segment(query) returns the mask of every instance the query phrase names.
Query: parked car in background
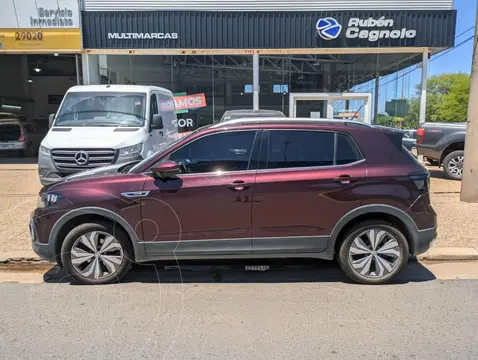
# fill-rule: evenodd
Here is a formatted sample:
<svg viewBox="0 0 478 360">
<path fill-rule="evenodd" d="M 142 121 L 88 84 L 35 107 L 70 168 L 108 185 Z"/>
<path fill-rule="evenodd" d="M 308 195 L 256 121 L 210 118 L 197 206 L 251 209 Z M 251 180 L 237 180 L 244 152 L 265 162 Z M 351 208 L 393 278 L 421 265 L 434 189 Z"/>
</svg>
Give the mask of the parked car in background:
<svg viewBox="0 0 478 360">
<path fill-rule="evenodd" d="M 44 133 L 38 130 L 35 125 L 26 122 L 14 114 L 4 113 L 0 113 L 0 152 L 6 152 L 13 153 L 16 155 L 31 157 L 37 154 L 41 142 L 44 136 Z"/>
<path fill-rule="evenodd" d="M 220 123 L 227 121 L 234 120 L 241 118 L 246 118 L 273 117 L 278 118 L 286 116 L 280 111 L 263 109 L 259 110 L 246 109 L 244 110 L 230 110 L 225 112 L 221 118 Z"/>
<path fill-rule="evenodd" d="M 456 123 L 438 123 L 428 122 L 420 125 L 417 131 L 416 147 L 418 155 L 423 155 L 431 165 L 442 167 L 446 176 L 451 179 L 457 180 L 461 180 L 464 160 L 464 148 L 466 133 L 466 122 Z"/>
<path fill-rule="evenodd" d="M 402 145 L 403 132 L 350 121 L 272 118 L 268 119 L 240 119 L 201 128 L 171 144 L 165 149 L 134 165 L 113 165 L 93 173 L 81 173 L 43 188 L 39 195 L 39 206 L 34 212 L 30 225 L 33 249 L 42 258 L 58 262 L 79 282 L 97 284 L 118 281 L 130 268 L 132 261 L 140 262 L 171 259 L 302 258 L 336 259 L 347 276 L 360 283 L 379 284 L 392 280 L 406 264 L 409 256 L 426 252 L 436 235 L 437 219 L 429 198 L 429 173 Z"/>
<path fill-rule="evenodd" d="M 410 151 L 412 151 L 416 146 L 416 129 L 406 129 L 404 130 L 403 145 Z"/>
<path fill-rule="evenodd" d="M 173 95 L 169 90 L 152 86 L 124 85 L 87 85 L 70 87 L 63 100 L 57 113 L 51 115 L 50 124 L 51 128 L 42 143 L 39 152 L 38 169 L 41 183 L 45 185 L 59 180 L 77 172 L 113 164 L 123 164 L 142 159 L 159 150 L 179 137 Z"/>
</svg>

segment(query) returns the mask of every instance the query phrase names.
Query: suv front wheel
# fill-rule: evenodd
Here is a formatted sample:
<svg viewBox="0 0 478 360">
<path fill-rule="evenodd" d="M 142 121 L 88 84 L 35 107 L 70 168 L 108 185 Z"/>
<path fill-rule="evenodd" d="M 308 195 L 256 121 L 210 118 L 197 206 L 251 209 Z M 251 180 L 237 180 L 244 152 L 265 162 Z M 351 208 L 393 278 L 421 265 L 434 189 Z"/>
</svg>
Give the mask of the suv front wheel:
<svg viewBox="0 0 478 360">
<path fill-rule="evenodd" d="M 398 228 L 393 225 L 381 220 L 370 220 L 359 224 L 350 229 L 345 236 L 338 253 L 338 261 L 340 266 L 348 277 L 357 282 L 364 284 L 379 284 L 388 282 L 401 272 L 408 260 L 409 247 L 405 237 Z"/>
<path fill-rule="evenodd" d="M 133 253 L 130 241 L 126 233 L 120 228 L 112 223 L 104 222 L 106 223 L 85 223 L 74 228 L 66 237 L 61 248 L 61 258 L 63 266 L 72 277 L 81 283 L 90 284 L 104 284 L 118 281 L 127 273 L 131 266 L 131 261 Z"/>
</svg>

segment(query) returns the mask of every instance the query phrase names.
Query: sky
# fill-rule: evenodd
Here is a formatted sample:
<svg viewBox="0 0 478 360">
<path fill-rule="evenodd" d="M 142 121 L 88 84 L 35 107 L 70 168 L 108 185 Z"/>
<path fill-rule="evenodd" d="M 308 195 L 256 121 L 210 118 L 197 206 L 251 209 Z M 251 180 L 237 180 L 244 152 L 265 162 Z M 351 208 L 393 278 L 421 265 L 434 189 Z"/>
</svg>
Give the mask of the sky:
<svg viewBox="0 0 478 360">
<path fill-rule="evenodd" d="M 478 0 L 454 0 L 457 17 L 455 48 L 449 51 L 445 55 L 443 52 L 431 57 L 429 63 L 428 76 L 444 73 L 448 73 L 461 72 L 470 73 L 471 71 L 473 44 L 473 39 L 468 39 L 474 35 L 474 27 L 476 19 Z M 421 68 L 414 66 L 399 72 L 389 75 L 380 79 L 382 85 L 379 93 L 379 112 L 384 112 L 386 101 L 401 97 L 403 88 L 404 97 L 409 98 L 414 97 L 416 92 L 416 86 L 421 83 Z M 374 92 L 375 81 L 358 86 L 355 92 Z M 410 72 L 410 73 L 402 77 L 402 74 Z M 458 46 L 461 42 L 465 42 L 462 45 Z M 397 82 L 397 76 L 400 78 Z"/>
</svg>

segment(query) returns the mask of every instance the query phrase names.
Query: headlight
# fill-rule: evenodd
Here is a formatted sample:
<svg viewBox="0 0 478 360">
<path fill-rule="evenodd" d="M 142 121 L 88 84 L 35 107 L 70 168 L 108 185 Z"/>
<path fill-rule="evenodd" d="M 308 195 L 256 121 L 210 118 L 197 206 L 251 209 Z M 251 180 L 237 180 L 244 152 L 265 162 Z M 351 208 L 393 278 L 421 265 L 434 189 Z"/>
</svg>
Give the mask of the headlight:
<svg viewBox="0 0 478 360">
<path fill-rule="evenodd" d="M 63 198 L 63 195 L 55 193 L 43 193 L 39 195 L 37 205 L 38 208 L 44 208 L 52 205 L 58 201 Z"/>
<path fill-rule="evenodd" d="M 119 155 L 122 156 L 127 156 L 136 155 L 142 152 L 143 143 L 139 143 L 139 144 L 122 148 L 119 151 Z"/>
<path fill-rule="evenodd" d="M 44 146 L 40 146 L 39 151 L 39 153 L 45 155 L 49 156 L 51 154 L 51 150 L 48 148 Z"/>
</svg>

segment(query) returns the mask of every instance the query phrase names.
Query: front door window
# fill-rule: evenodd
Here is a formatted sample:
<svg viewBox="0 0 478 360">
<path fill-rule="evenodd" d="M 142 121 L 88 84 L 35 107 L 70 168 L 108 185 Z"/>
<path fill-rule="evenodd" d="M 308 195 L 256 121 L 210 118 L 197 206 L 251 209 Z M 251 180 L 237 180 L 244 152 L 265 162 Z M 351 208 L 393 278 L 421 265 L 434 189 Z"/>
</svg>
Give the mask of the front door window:
<svg viewBox="0 0 478 360">
<path fill-rule="evenodd" d="M 169 160 L 175 161 L 181 165 L 181 173 L 193 174 L 214 173 L 225 173 L 233 171 L 245 171 L 249 168 L 255 135 L 256 131 L 235 131 L 224 133 L 214 134 L 200 138 L 184 146 L 169 156 Z"/>
</svg>

